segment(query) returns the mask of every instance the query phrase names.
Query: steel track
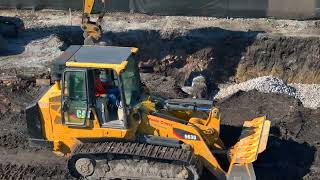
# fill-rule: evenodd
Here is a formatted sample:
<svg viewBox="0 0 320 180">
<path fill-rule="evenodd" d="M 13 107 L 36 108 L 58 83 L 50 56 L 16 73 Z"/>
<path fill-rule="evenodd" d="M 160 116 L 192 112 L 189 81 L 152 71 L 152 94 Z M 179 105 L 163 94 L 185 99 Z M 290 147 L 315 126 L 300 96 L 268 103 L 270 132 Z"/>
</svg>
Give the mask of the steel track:
<svg viewBox="0 0 320 180">
<path fill-rule="evenodd" d="M 90 143 L 83 143 L 78 145 L 72 153 L 72 156 L 68 163 L 70 172 L 75 175 L 73 165 L 76 160 L 83 157 L 88 157 L 95 160 L 96 166 L 99 170 L 96 169 L 94 174 L 86 179 L 97 179 L 101 178 L 112 179 L 147 179 L 158 180 L 181 179 L 190 179 L 194 180 L 199 178 L 199 171 L 202 170 L 200 163 L 198 159 L 191 150 L 174 147 L 169 147 L 150 144 L 134 142 L 122 142 L 108 141 L 110 142 Z M 181 170 L 184 169 L 188 171 L 188 177 L 178 177 L 169 173 L 171 175 L 167 175 L 166 172 L 178 171 L 177 169 Z M 116 171 L 112 172 L 112 166 L 117 167 L 128 167 L 122 171 Z M 149 168 L 159 172 L 162 171 L 165 175 L 156 172 L 151 175 Z M 108 172 L 104 171 L 105 166 L 108 166 Z M 141 170 L 143 165 L 146 166 L 145 170 Z M 138 170 L 140 174 L 135 174 Z M 124 172 L 128 169 L 128 173 Z M 133 173 L 129 173 L 130 169 Z M 106 173 L 108 177 L 104 177 Z"/>
</svg>

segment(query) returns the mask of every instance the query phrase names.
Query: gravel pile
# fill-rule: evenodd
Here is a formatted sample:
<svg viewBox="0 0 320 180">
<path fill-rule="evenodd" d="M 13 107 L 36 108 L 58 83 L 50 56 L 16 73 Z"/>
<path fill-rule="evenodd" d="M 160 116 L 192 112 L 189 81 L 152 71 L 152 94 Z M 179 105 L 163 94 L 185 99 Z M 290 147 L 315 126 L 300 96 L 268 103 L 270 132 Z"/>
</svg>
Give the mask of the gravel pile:
<svg viewBox="0 0 320 180">
<path fill-rule="evenodd" d="M 320 84 L 289 84 L 290 86 L 295 88 L 298 93 L 297 93 L 295 97 L 301 100 L 301 101 L 305 107 L 309 108 L 316 109 L 320 107 Z"/>
<path fill-rule="evenodd" d="M 239 91 L 244 91 L 257 90 L 264 93 L 276 93 L 285 94 L 300 99 L 304 106 L 308 108 L 316 109 L 320 107 L 320 85 L 316 84 L 309 85 L 305 84 L 294 84 L 286 85 L 282 80 L 275 77 L 269 76 L 265 76 L 257 78 L 241 83 L 229 85 L 225 87 L 221 87 L 218 93 L 214 97 L 214 99 L 222 99 L 230 96 L 234 94 Z"/>
<path fill-rule="evenodd" d="M 286 94 L 291 96 L 295 96 L 296 94 L 296 89 L 292 87 L 288 86 L 281 80 L 277 78 L 270 76 L 265 76 L 263 77 L 256 78 L 248 81 L 237 84 L 227 86 L 227 87 L 221 89 L 215 97 L 217 99 L 221 99 L 229 96 L 241 90 L 242 91 L 248 91 L 256 89 L 257 90 L 261 92 L 268 93 L 277 93 Z"/>
</svg>

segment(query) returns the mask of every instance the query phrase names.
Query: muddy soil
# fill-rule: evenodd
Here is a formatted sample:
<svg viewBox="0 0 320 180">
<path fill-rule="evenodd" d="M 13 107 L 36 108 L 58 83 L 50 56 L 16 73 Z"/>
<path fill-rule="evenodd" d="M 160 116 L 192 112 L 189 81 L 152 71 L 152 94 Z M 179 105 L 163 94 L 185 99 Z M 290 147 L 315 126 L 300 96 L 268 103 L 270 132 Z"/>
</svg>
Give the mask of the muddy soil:
<svg viewBox="0 0 320 180">
<path fill-rule="evenodd" d="M 301 179 L 310 173 L 319 173 L 318 168 L 320 165 L 318 154 L 320 133 L 317 129 L 320 119 L 320 109 L 316 110 L 312 110 L 304 108 L 299 100 L 293 98 L 285 95 L 275 94 L 266 94 L 254 91 L 248 92 L 239 92 L 222 102 L 217 103 L 222 113 L 222 137 L 225 141 L 229 142 L 228 146 L 232 145 L 236 140 L 239 135 L 241 125 L 244 120 L 251 119 L 258 116 L 266 116 L 271 120 L 272 124 L 269 142 L 266 151 L 260 155 L 258 161 L 254 163 L 258 179 Z M 235 131 L 238 133 L 233 133 Z"/>
<path fill-rule="evenodd" d="M 55 179 L 61 179 L 70 178 L 66 170 L 66 159 L 59 158 L 50 151 L 39 147 L 34 147 L 29 145 L 26 126 L 26 122 L 24 118 L 24 109 L 35 97 L 41 88 L 36 86 L 35 83 L 36 78 L 46 78 L 45 74 L 39 74 L 35 76 L 26 76 L 14 71 L 7 72 L 1 71 L 7 75 L 6 80 L 2 80 L 6 77 L 2 74 L 2 79 L 0 82 L 0 99 L 1 97 L 0 106 L 0 179 L 48 179 L 46 178 Z"/>
</svg>

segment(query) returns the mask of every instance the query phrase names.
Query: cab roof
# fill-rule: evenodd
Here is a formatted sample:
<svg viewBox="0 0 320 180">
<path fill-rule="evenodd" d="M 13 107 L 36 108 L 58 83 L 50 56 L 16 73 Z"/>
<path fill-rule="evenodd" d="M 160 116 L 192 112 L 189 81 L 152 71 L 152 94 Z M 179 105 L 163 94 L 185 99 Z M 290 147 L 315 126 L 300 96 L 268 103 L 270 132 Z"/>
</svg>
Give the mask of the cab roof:
<svg viewBox="0 0 320 180">
<path fill-rule="evenodd" d="M 100 46 L 96 45 L 92 46 L 84 45 L 83 46 L 79 45 L 72 45 L 61 55 L 55 60 L 55 64 L 63 65 L 69 67 L 74 67 L 97 68 L 111 68 L 116 70 L 119 69 L 124 69 L 127 63 L 128 58 L 133 54 L 137 53 L 138 49 L 133 47 L 128 47 L 106 46 Z"/>
</svg>

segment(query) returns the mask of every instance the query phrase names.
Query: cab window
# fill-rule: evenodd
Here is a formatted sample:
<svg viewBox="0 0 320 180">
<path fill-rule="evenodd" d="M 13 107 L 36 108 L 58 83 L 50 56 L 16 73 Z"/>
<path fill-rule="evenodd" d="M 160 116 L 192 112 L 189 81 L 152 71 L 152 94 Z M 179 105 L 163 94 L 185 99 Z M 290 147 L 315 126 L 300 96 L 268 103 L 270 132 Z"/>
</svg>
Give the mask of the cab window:
<svg viewBox="0 0 320 180">
<path fill-rule="evenodd" d="M 127 106 L 133 106 L 137 103 L 139 99 L 141 86 L 140 77 L 138 69 L 138 65 L 136 60 L 132 57 L 131 56 L 128 60 L 128 64 L 126 68 L 120 75 L 121 79 L 123 83 L 123 88 L 125 99 L 125 101 Z"/>
<path fill-rule="evenodd" d="M 63 94 L 64 94 L 62 102 L 63 110 L 63 114 L 64 120 L 66 124 L 77 125 L 84 125 L 86 120 L 88 107 L 87 98 L 86 74 L 85 71 L 66 71 L 64 74 L 64 85 Z"/>
</svg>

